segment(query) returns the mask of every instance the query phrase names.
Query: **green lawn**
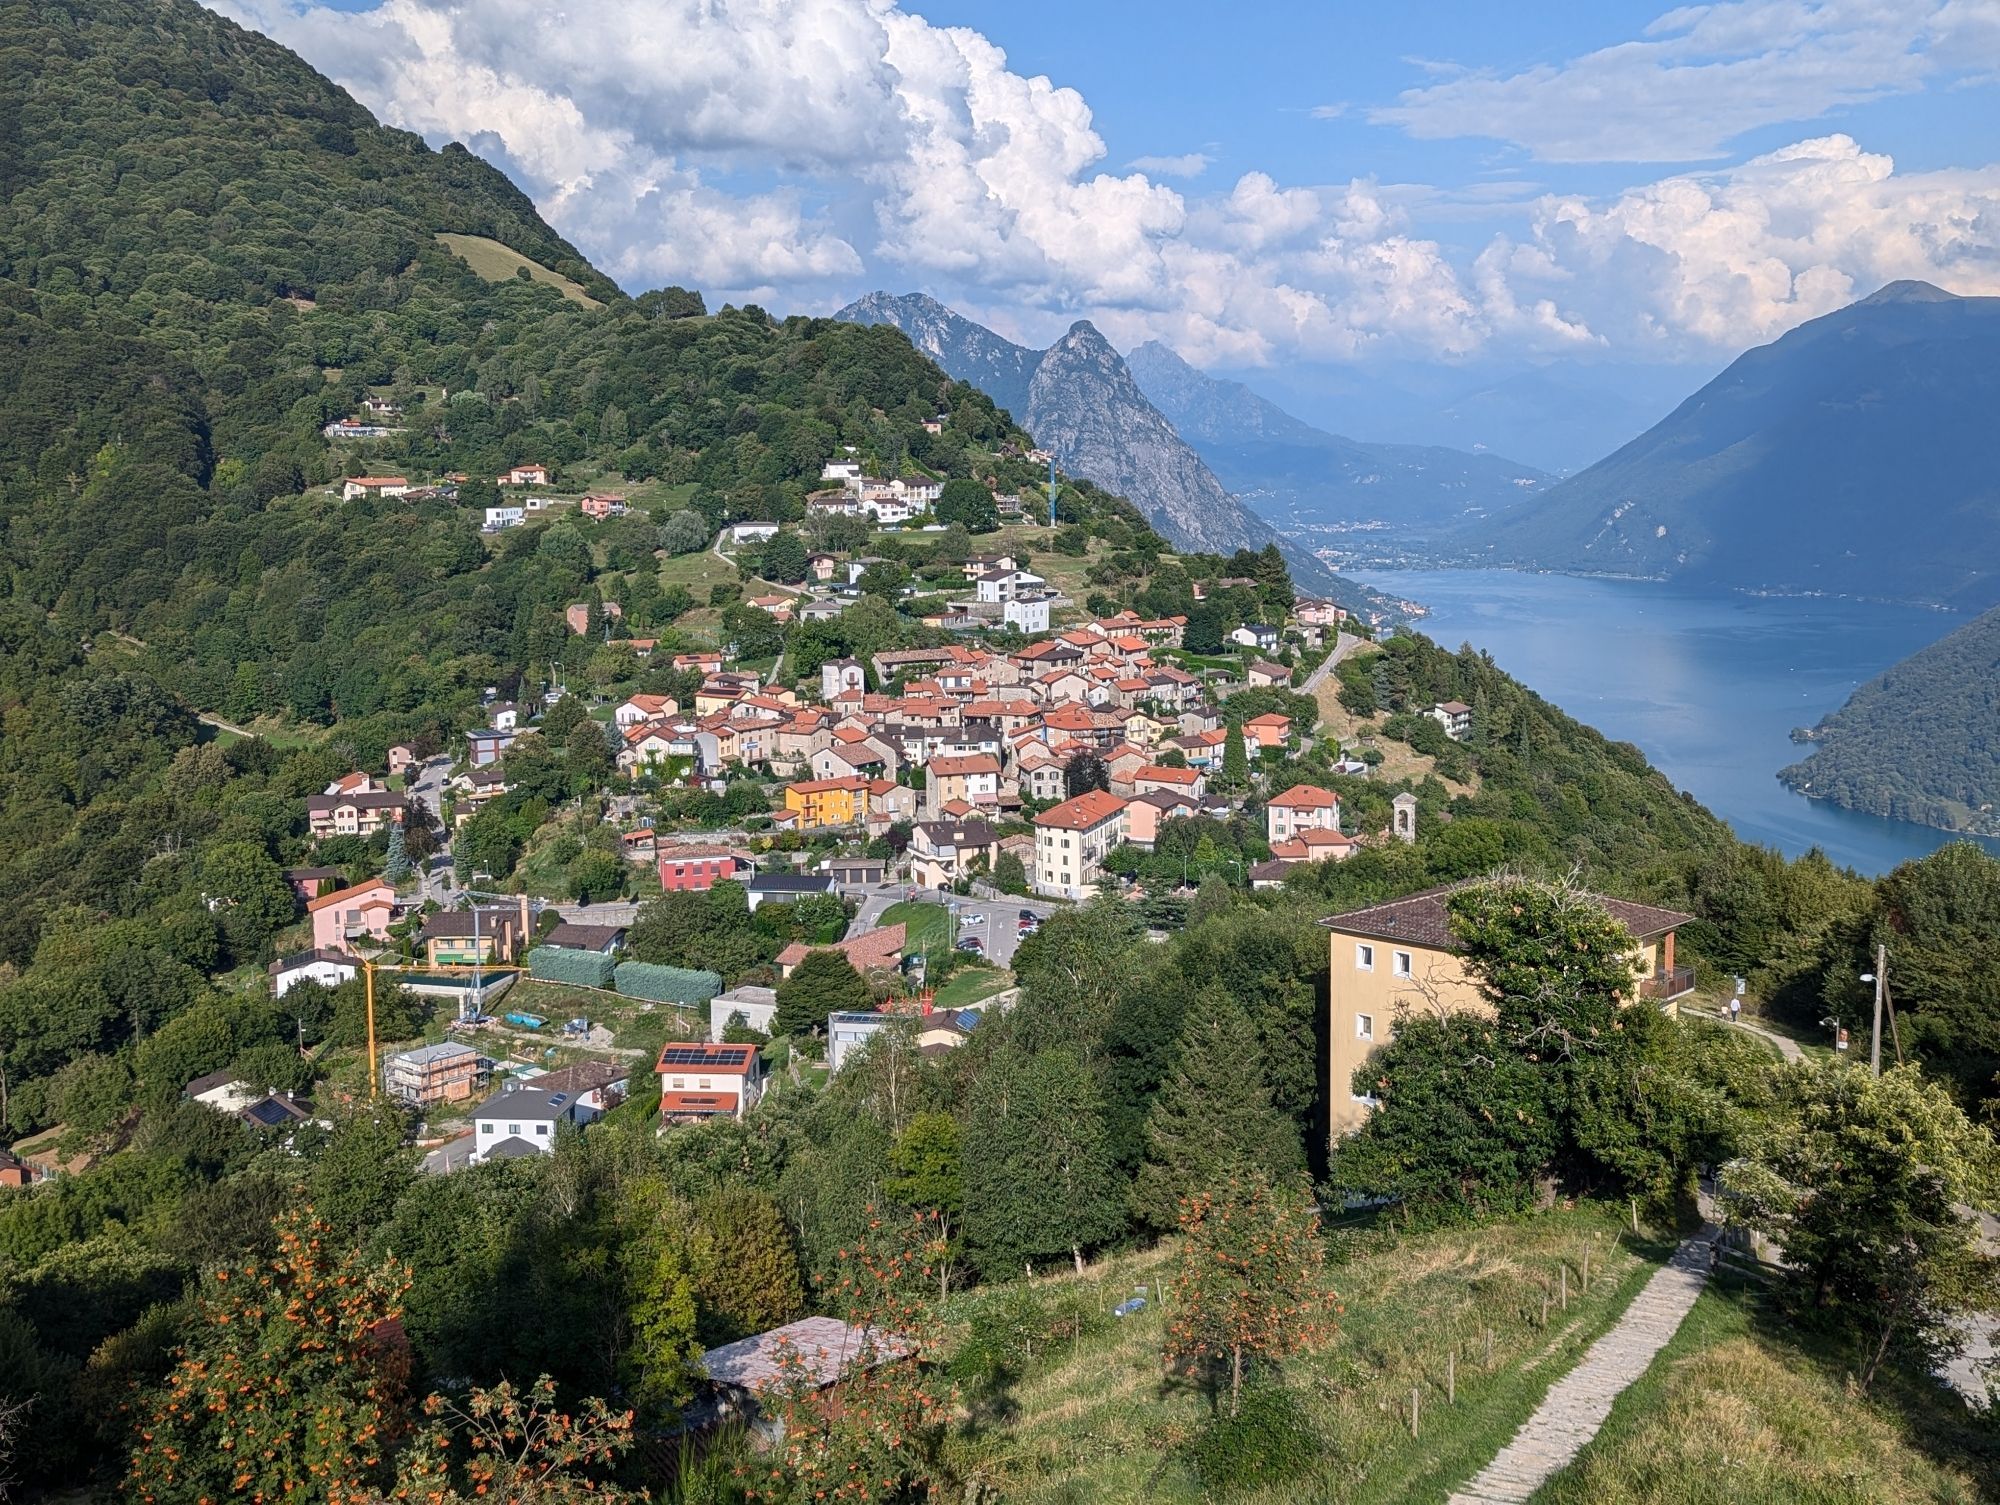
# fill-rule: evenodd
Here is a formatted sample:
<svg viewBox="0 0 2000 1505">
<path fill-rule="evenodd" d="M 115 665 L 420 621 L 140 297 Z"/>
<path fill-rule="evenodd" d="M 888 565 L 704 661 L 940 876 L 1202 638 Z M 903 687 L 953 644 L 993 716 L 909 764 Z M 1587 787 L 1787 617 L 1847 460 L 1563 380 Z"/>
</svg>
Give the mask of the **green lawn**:
<svg viewBox="0 0 2000 1505">
<path fill-rule="evenodd" d="M 1439 1501 L 1484 1465 L 1595 1338 L 1613 1322 L 1672 1246 L 1631 1240 L 1612 1216 L 1581 1209 L 1491 1227 L 1404 1238 L 1375 1233 L 1351 1235 L 1352 1257 L 1329 1272 L 1343 1302 L 1340 1334 L 1326 1349 L 1288 1364 L 1282 1380 L 1297 1391 L 1318 1431 L 1318 1467 L 1311 1478 L 1262 1488 L 1250 1483 L 1233 1497 L 1249 1503 Z M 1078 1281 L 1079 1308 L 1064 1335 L 1043 1338 L 1004 1378 L 969 1396 L 974 1421 L 951 1440 L 958 1473 L 983 1480 L 1010 1502 L 1198 1502 L 1205 1498 L 1179 1449 L 1203 1425 L 1207 1404 L 1193 1393 L 1163 1386 L 1159 1358 L 1164 1319 L 1157 1293 L 1172 1267 L 1165 1252 L 1111 1260 Z M 998 1287 L 961 1297 L 953 1315 L 971 1327 L 982 1304 L 1020 1300 L 1019 1287 Z M 1150 1310 L 1122 1321 L 1105 1319 L 1102 1310 L 1140 1284 L 1155 1292 Z M 1543 1295 L 1557 1292 L 1559 1263 L 1569 1267 L 1569 1310 L 1553 1304 L 1543 1326 Z M 1409 1435 L 1411 1389 L 1420 1391 L 1420 1436 Z M 1447 1400 L 1447 1361 L 1455 1354 L 1454 1400 Z M 1586 1250 L 1593 1270 L 1588 1294 L 1580 1288 Z"/>
<path fill-rule="evenodd" d="M 928 950 L 942 950 L 950 944 L 948 911 L 944 904 L 922 901 L 902 901 L 890 906 L 881 917 L 879 923 L 884 928 L 900 923 L 907 927 L 904 949 L 905 954 Z"/>
<path fill-rule="evenodd" d="M 1013 979 L 1010 973 L 986 968 L 968 968 L 957 973 L 937 989 L 934 1001 L 935 1007 L 949 1009 L 963 1008 L 982 1001 L 1012 986 Z"/>
</svg>

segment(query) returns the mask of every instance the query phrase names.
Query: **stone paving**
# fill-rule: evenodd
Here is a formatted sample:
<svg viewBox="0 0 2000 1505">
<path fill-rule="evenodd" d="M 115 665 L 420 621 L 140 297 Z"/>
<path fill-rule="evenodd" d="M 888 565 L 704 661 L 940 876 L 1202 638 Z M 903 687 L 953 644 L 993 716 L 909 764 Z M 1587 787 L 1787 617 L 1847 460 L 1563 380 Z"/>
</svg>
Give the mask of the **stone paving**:
<svg viewBox="0 0 2000 1505">
<path fill-rule="evenodd" d="M 1554 1474 L 1569 1464 L 1601 1428 L 1618 1396 L 1645 1372 L 1659 1351 L 1673 1336 L 1708 1280 L 1713 1229 L 1683 1243 L 1666 1266 L 1651 1278 L 1614 1326 L 1594 1343 L 1579 1363 L 1550 1389 L 1539 1407 L 1489 1465 L 1449 1498 L 1449 1505 L 1522 1505 Z"/>
</svg>

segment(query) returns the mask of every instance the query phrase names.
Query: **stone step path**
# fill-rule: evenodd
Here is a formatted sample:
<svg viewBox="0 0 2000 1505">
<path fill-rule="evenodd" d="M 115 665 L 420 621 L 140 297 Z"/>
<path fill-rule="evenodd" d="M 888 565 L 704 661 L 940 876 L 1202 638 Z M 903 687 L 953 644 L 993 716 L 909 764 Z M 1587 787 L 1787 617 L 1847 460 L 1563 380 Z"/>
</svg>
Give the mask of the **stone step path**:
<svg viewBox="0 0 2000 1505">
<path fill-rule="evenodd" d="M 1463 1488 L 1449 1496 L 1449 1505 L 1523 1505 L 1551 1476 L 1570 1463 L 1601 1428 L 1619 1394 L 1639 1378 L 1678 1329 L 1709 1277 L 1712 1230 L 1682 1243 L 1668 1264 L 1653 1276 L 1614 1326 L 1594 1343 L 1580 1362 L 1551 1388 L 1538 1408 L 1494 1459 Z"/>
</svg>

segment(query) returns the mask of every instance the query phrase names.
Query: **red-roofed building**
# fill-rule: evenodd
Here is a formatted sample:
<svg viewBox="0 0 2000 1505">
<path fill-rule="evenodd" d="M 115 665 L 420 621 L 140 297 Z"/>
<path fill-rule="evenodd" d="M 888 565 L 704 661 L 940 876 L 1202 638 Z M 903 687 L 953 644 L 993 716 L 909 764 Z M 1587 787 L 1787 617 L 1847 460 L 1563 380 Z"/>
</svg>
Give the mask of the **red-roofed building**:
<svg viewBox="0 0 2000 1505">
<path fill-rule="evenodd" d="M 661 1117 L 664 1122 L 679 1123 L 724 1116 L 742 1119 L 763 1095 L 765 1081 L 760 1053 L 756 1045 L 714 1043 L 706 1041 L 671 1041 L 663 1046 L 655 1068 L 661 1078 Z"/>
<path fill-rule="evenodd" d="M 776 961 L 781 977 L 787 977 L 814 950 L 831 950 L 841 953 L 858 972 L 893 969 L 900 963 L 907 933 L 907 926 L 900 923 L 867 931 L 830 946 L 814 946 L 801 942 L 789 943 L 779 954 Z"/>
<path fill-rule="evenodd" d="M 1206 792 L 1205 777 L 1201 771 L 1189 767 L 1177 768 L 1161 765 L 1149 765 L 1138 768 L 1133 775 L 1133 784 L 1136 795 L 1164 791 L 1198 799 Z"/>
<path fill-rule="evenodd" d="M 1124 840 L 1126 801 L 1101 790 L 1092 790 L 1059 804 L 1035 818 L 1036 844 L 1033 886 L 1038 894 L 1079 900 L 1093 888 L 1101 876 L 1103 856 Z"/>
<path fill-rule="evenodd" d="M 1272 798 L 1266 805 L 1267 839 L 1273 843 L 1289 840 L 1301 832 L 1311 829 L 1338 831 L 1340 824 L 1340 803 L 1337 794 L 1318 786 L 1298 785 Z"/>
<path fill-rule="evenodd" d="M 1289 741 L 1291 730 L 1291 719 L 1278 713 L 1269 713 L 1246 720 L 1243 725 L 1243 733 L 1247 745 L 1259 750 L 1284 748 Z"/>
<path fill-rule="evenodd" d="M 395 890 L 386 880 L 376 879 L 312 899 L 306 906 L 313 926 L 313 949 L 351 952 L 358 941 L 386 944 L 389 927 L 395 916 Z"/>
</svg>

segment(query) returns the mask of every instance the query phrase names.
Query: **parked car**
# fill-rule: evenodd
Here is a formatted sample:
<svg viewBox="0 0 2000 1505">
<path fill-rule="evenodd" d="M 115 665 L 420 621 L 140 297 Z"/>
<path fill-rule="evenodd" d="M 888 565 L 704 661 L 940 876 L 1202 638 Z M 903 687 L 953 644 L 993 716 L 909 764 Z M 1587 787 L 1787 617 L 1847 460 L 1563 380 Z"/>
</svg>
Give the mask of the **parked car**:
<svg viewBox="0 0 2000 1505">
<path fill-rule="evenodd" d="M 960 939 L 956 944 L 955 949 L 962 952 L 978 953 L 983 951 L 983 946 L 977 937 L 966 936 Z"/>
<path fill-rule="evenodd" d="M 1039 916 L 1035 911 L 1024 908 L 1018 912 L 1018 918 L 1022 923 L 1039 922 Z"/>
<path fill-rule="evenodd" d="M 974 911 L 963 916 L 960 924 L 966 926 L 983 926 L 986 922 L 986 917 L 982 912 Z"/>
</svg>

